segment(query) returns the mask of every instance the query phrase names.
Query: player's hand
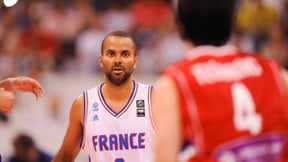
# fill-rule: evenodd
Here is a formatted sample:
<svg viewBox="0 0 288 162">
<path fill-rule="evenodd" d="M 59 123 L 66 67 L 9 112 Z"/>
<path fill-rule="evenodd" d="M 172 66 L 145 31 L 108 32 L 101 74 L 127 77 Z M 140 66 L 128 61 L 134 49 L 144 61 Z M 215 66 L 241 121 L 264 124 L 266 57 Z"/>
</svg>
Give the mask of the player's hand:
<svg viewBox="0 0 288 162">
<path fill-rule="evenodd" d="M 12 92 L 16 91 L 23 92 L 30 92 L 35 94 L 37 101 L 41 98 L 44 92 L 44 90 L 43 88 L 38 81 L 29 77 L 25 77 L 21 76 L 20 77 L 12 78 L 8 78 L 9 82 L 10 83 L 6 84 L 5 90 L 12 91 Z"/>
<path fill-rule="evenodd" d="M 12 110 L 14 106 L 15 96 L 13 92 L 7 91 L 3 89 L 5 88 L 0 88 L 0 109 L 4 111 L 7 114 L 11 114 Z"/>
</svg>

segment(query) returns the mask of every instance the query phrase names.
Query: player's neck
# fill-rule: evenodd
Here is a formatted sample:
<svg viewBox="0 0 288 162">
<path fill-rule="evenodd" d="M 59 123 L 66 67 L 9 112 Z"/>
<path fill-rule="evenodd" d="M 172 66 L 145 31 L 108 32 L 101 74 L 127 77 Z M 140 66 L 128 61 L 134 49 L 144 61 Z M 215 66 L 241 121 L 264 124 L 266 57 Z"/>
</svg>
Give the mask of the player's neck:
<svg viewBox="0 0 288 162">
<path fill-rule="evenodd" d="M 103 89 L 102 89 L 104 97 L 108 99 L 109 98 L 113 98 L 113 100 L 122 99 L 127 97 L 129 98 L 132 93 L 134 86 L 132 79 L 133 78 L 129 79 L 124 83 L 120 85 L 116 85 L 109 82 L 105 82 L 104 86 L 103 84 Z"/>
<path fill-rule="evenodd" d="M 195 46 L 192 42 L 188 41 L 187 40 L 186 47 L 186 48 L 188 51 L 193 49 L 194 47 L 195 49 Z"/>
</svg>

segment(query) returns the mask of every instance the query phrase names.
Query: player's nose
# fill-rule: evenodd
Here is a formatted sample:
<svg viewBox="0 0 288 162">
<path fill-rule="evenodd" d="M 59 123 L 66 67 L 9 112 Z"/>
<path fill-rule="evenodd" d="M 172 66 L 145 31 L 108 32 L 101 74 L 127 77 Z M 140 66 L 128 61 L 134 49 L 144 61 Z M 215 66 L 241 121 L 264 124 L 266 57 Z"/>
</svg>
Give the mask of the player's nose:
<svg viewBox="0 0 288 162">
<path fill-rule="evenodd" d="M 116 55 L 115 60 L 115 64 L 121 64 L 122 60 L 121 55 Z"/>
</svg>

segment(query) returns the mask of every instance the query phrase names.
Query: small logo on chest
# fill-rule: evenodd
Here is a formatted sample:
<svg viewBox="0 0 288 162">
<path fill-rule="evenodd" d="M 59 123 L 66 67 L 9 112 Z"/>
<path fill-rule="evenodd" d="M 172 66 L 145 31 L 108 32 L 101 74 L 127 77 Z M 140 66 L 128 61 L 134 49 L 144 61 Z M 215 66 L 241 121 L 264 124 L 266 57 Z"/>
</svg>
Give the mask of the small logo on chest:
<svg viewBox="0 0 288 162">
<path fill-rule="evenodd" d="M 137 108 L 141 107 L 145 107 L 145 103 L 144 100 L 136 100 L 136 106 Z"/>
<path fill-rule="evenodd" d="M 93 110 L 95 114 L 92 119 L 92 121 L 98 121 L 99 119 L 97 114 L 95 113 L 98 111 L 99 111 L 98 105 L 99 106 L 98 102 L 94 102 L 92 106 L 92 110 Z"/>
<path fill-rule="evenodd" d="M 92 119 L 92 121 L 98 121 L 99 119 L 97 114 L 96 113 Z"/>
<path fill-rule="evenodd" d="M 94 102 L 93 105 L 93 109 L 94 111 L 98 111 L 99 109 L 98 108 L 99 104 L 96 102 Z"/>
</svg>

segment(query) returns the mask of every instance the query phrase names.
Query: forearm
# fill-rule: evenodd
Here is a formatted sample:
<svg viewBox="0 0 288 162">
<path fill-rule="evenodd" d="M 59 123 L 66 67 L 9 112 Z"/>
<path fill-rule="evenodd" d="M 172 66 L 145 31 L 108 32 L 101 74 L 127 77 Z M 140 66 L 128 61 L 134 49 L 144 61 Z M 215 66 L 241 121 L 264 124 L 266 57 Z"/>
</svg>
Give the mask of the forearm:
<svg viewBox="0 0 288 162">
<path fill-rule="evenodd" d="M 68 128 L 63 142 L 61 147 L 60 147 L 59 151 L 56 155 L 53 160 L 53 162 L 73 162 L 76 158 L 79 153 L 81 148 L 79 147 L 81 143 L 83 131 L 83 127 L 81 121 L 83 121 L 84 107 L 83 109 L 84 102 L 83 97 L 79 96 L 74 101 L 70 111 L 70 118 Z"/>
<path fill-rule="evenodd" d="M 13 78 L 8 78 L 0 82 L 0 87 L 3 88 L 8 91 L 13 91 L 12 88 L 12 82 Z"/>
<path fill-rule="evenodd" d="M 8 114 L 10 114 L 13 108 L 15 99 L 14 93 L 9 91 L 3 90 L 5 89 L 1 87 L 0 90 L 0 109 L 7 113 Z"/>
</svg>

